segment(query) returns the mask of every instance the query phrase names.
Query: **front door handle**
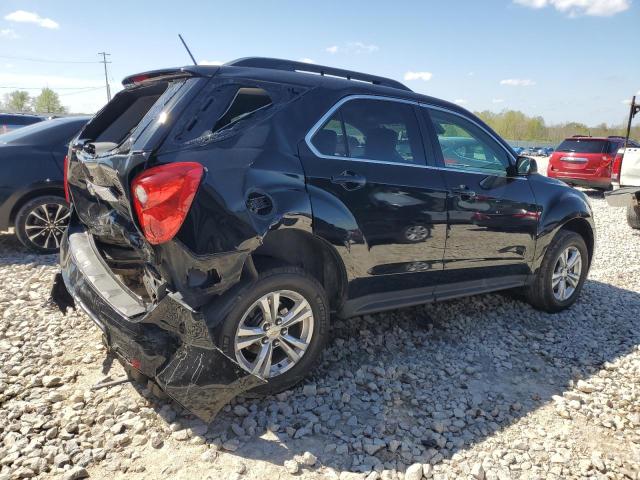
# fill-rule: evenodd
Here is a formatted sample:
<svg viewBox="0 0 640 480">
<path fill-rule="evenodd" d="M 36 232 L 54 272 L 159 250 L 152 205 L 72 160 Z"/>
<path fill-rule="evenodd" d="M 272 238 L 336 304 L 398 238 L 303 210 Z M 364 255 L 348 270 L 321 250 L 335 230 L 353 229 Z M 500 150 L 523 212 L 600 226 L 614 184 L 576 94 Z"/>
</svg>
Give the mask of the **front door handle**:
<svg viewBox="0 0 640 480">
<path fill-rule="evenodd" d="M 451 190 L 452 195 L 453 194 L 458 195 L 464 199 L 465 198 L 469 199 L 471 198 L 475 198 L 477 194 L 476 193 L 475 191 L 470 190 L 469 186 L 464 185 L 460 185 L 460 186 Z"/>
<path fill-rule="evenodd" d="M 366 178 L 363 176 L 351 171 L 345 171 L 340 174 L 331 177 L 331 182 L 335 184 L 341 185 L 345 190 L 351 191 L 359 189 L 366 185 Z"/>
</svg>

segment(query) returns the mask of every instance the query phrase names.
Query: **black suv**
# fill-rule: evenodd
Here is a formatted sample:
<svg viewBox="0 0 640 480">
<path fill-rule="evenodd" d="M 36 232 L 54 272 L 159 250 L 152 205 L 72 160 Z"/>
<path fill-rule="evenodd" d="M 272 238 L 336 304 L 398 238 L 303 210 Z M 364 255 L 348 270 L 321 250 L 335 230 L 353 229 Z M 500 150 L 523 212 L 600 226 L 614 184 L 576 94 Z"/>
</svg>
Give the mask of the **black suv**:
<svg viewBox="0 0 640 480">
<path fill-rule="evenodd" d="M 456 105 L 415 93 L 397 81 L 355 72 L 276 59 L 246 58 L 218 67 L 188 67 L 149 72 L 125 78 L 124 89 L 85 127 L 70 149 L 67 177 L 73 208 L 69 227 L 61 246 L 62 285 L 58 276 L 53 295 L 62 304 L 67 291 L 104 331 L 106 344 L 136 375 L 148 379 L 201 418 L 209 419 L 233 396 L 246 390 L 265 395 L 291 387 L 313 368 L 330 333 L 330 314 L 347 317 L 480 293 L 519 287 L 535 307 L 553 313 L 574 304 L 587 275 L 594 249 L 594 225 L 587 197 L 561 182 L 537 175 L 534 160 L 516 156 L 507 143 L 475 116 Z"/>
</svg>

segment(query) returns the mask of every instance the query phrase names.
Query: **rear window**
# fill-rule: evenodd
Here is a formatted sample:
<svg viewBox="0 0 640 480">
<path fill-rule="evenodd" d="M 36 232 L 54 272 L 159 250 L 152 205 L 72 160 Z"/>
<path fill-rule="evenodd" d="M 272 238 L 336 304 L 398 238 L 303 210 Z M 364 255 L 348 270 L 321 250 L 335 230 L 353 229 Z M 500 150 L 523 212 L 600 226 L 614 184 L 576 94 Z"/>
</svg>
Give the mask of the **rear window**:
<svg viewBox="0 0 640 480">
<path fill-rule="evenodd" d="M 144 147 L 154 133 L 172 117 L 170 110 L 182 93 L 186 90 L 185 85 L 196 82 L 196 79 L 183 79 L 172 81 L 160 81 L 124 90 L 117 94 L 114 98 L 87 126 L 82 135 L 82 139 L 91 141 L 95 144 L 97 152 L 103 153 L 119 146 L 119 153 L 127 151 L 135 144 L 140 147 Z"/>
<path fill-rule="evenodd" d="M 565 139 L 555 151 L 565 152 L 586 153 L 604 153 L 606 150 L 608 142 L 606 140 L 584 139 Z"/>
</svg>

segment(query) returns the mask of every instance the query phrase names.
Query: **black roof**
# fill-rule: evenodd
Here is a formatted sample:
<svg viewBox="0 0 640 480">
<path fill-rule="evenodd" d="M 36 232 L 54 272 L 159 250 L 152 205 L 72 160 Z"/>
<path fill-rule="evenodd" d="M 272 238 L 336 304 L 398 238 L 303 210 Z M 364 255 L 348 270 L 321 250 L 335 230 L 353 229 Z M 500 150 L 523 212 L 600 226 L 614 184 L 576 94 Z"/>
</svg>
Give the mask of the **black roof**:
<svg viewBox="0 0 640 480">
<path fill-rule="evenodd" d="M 432 97 L 414 92 L 403 84 L 395 80 L 374 75 L 320 65 L 288 60 L 260 57 L 246 57 L 229 62 L 220 66 L 204 65 L 192 65 L 176 68 L 163 69 L 140 73 L 126 77 L 122 83 L 126 88 L 142 80 L 156 78 L 175 78 L 189 76 L 210 77 L 219 74 L 231 77 L 248 78 L 259 80 L 275 82 L 286 82 L 311 87 L 319 87 L 337 90 L 348 90 L 353 93 L 387 96 L 442 106 L 450 110 L 468 113 L 468 111 L 456 104 Z"/>
</svg>

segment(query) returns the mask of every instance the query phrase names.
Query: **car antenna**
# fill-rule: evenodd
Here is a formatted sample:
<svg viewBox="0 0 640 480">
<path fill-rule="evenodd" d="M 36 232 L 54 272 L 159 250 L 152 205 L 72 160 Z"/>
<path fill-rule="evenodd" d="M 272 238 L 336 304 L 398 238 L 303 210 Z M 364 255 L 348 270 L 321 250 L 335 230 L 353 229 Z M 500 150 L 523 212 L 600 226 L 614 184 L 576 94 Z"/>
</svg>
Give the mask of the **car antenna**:
<svg viewBox="0 0 640 480">
<path fill-rule="evenodd" d="M 186 43 L 181 34 L 178 34 L 178 36 L 191 59 L 196 66 L 198 65 L 195 59 Z"/>
</svg>

